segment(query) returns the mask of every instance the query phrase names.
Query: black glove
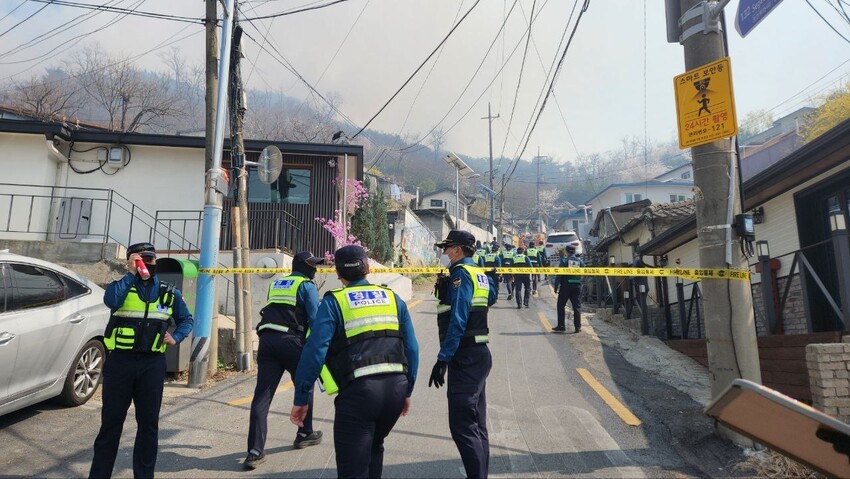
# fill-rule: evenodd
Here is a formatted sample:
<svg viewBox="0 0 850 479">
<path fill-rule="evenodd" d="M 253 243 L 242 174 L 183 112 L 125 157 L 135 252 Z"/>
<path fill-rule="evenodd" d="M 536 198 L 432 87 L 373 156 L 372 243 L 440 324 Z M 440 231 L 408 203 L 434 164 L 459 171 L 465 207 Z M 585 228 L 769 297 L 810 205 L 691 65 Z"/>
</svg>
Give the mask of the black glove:
<svg viewBox="0 0 850 479">
<path fill-rule="evenodd" d="M 433 385 L 438 389 L 445 384 L 445 376 L 447 369 L 448 365 L 445 361 L 438 360 L 434 365 L 432 371 L 429 381 L 429 387 Z"/>
</svg>

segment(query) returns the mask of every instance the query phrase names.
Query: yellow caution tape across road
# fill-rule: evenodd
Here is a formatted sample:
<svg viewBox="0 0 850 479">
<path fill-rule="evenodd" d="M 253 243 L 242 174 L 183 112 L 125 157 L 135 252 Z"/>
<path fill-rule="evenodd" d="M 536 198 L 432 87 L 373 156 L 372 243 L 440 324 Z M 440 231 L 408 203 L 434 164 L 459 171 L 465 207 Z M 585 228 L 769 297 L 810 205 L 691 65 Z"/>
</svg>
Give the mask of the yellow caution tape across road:
<svg viewBox="0 0 850 479">
<path fill-rule="evenodd" d="M 713 279 L 749 281 L 750 274 L 749 270 L 707 268 L 649 268 L 627 267 L 588 267 L 578 268 L 556 267 L 530 268 L 524 267 L 501 267 L 494 270 L 500 274 L 536 274 L 582 276 L 646 277 L 667 277 L 676 276 L 691 279 Z M 290 268 L 201 268 L 199 274 L 283 274 L 292 272 Z M 447 273 L 448 269 L 441 267 L 401 267 L 397 268 L 371 267 L 369 273 L 422 274 L 430 274 Z M 335 270 L 331 268 L 319 268 L 316 274 L 335 274 Z"/>
</svg>

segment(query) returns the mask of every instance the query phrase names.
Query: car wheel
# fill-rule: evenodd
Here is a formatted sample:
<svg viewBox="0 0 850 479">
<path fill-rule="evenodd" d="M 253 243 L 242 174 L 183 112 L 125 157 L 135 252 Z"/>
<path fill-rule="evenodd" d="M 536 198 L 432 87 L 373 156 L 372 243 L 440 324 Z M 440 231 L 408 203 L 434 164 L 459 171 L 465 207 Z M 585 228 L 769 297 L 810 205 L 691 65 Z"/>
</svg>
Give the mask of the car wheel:
<svg viewBox="0 0 850 479">
<path fill-rule="evenodd" d="M 94 339 L 87 342 L 78 353 L 67 374 L 62 392 L 57 399 L 62 404 L 69 406 L 78 406 L 84 404 L 91 398 L 101 381 L 105 357 L 105 349 L 101 341 Z"/>
</svg>

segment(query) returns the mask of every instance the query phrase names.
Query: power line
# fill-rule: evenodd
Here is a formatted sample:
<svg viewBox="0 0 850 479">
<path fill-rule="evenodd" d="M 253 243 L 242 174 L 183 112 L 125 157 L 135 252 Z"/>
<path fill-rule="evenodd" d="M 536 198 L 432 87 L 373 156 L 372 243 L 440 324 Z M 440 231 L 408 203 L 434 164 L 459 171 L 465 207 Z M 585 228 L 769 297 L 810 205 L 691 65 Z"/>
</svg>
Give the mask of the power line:
<svg viewBox="0 0 850 479">
<path fill-rule="evenodd" d="M 442 40 L 409 77 L 402 85 L 378 111 L 372 116 L 360 130 L 351 137 L 352 139 L 357 137 L 360 133 L 368 127 L 371 123 L 393 100 L 405 87 L 430 59 L 451 36 L 453 33 L 463 22 L 476 7 L 480 2 L 482 0 L 477 0 L 470 8 L 452 28 Z"/>
<path fill-rule="evenodd" d="M 78 26 L 84 22 L 104 13 L 104 11 L 92 11 L 84 13 L 46 32 L 37 35 L 33 37 L 28 41 L 0 54 L 0 58 L 25 50 L 41 43 L 74 27 Z M 111 0 L 107 3 L 111 3 L 124 0 Z"/>
<path fill-rule="evenodd" d="M 799 91 L 773 107 L 765 111 L 771 112 L 777 109 L 784 104 L 790 101 L 794 98 L 806 92 L 810 88 L 849 62 L 850 62 L 850 58 L 848 58 L 828 72 Z"/>
<path fill-rule="evenodd" d="M 521 86 L 528 49 L 532 39 L 532 22 L 528 20 L 528 26 L 526 34 L 526 42 L 524 50 L 514 96 L 507 126 L 507 131 L 510 131 Z M 500 153 L 500 159 L 503 157 L 505 148 L 508 140 L 509 135 L 506 134 Z M 534 18 L 534 12 L 536 5 L 536 0 L 533 1 L 530 18 Z"/>
<path fill-rule="evenodd" d="M 47 4 L 42 9 L 46 8 L 46 6 L 53 5 L 87 9 L 94 10 L 99 10 L 117 13 L 122 13 L 135 16 L 182 22 L 203 24 L 204 20 L 203 18 L 188 17 L 152 12 L 134 10 L 118 7 L 111 7 L 103 5 L 98 5 L 79 3 L 66 0 L 32 0 L 30 1 Z"/>
<path fill-rule="evenodd" d="M 44 5 L 39 9 L 11 27 L 2 33 L 0 33 L 0 37 L 4 36 L 5 35 L 16 28 L 17 27 L 29 20 L 47 7 L 47 5 Z"/>
<path fill-rule="evenodd" d="M 328 3 L 316 6 L 309 7 L 272 14 L 268 15 L 249 18 L 245 18 L 246 21 L 267 19 L 274 18 L 291 15 L 308 11 L 316 10 L 320 9 L 348 1 L 349 0 L 335 0 Z"/>
<path fill-rule="evenodd" d="M 567 31 L 569 31 L 569 23 L 578 4 L 578 0 L 575 0 L 572 11 L 567 23 L 556 53 L 555 59 L 553 59 L 553 65 L 547 73 L 547 80 L 551 73 L 552 79 L 549 87 L 542 90 L 534 107 L 533 111 L 537 109 L 537 105 L 541 104 L 542 99 L 542 105 L 536 119 L 532 123 L 531 118 L 527 124 L 522 136 L 526 138 L 521 150 L 518 148 L 513 161 L 513 167 L 507 167 L 512 170 L 507 179 L 508 181 L 515 170 L 519 160 L 524 152 L 536 124 L 545 106 L 545 100 L 551 92 L 561 64 L 560 62 L 556 62 L 557 58 L 557 52 L 566 37 Z M 577 28 L 585 7 L 583 7 L 575 24 L 571 35 L 570 35 L 561 58 L 561 63 L 568 50 L 570 43 Z M 546 83 L 544 80 L 544 87 Z"/>
<path fill-rule="evenodd" d="M 500 76 L 499 76 L 514 55 L 521 44 L 524 37 L 524 34 L 516 44 L 507 59 L 504 61 L 494 77 L 486 86 L 478 97 L 471 103 L 469 108 L 444 132 L 447 133 L 460 123 L 470 112 Z M 425 135 L 414 143 L 403 148 L 400 150 L 405 150 L 413 147 L 417 145 L 426 138 L 432 132 L 441 125 L 455 107 L 459 103 L 467 89 L 482 66 L 484 61 L 483 59 L 475 73 L 449 110 L 437 124 Z M 541 12 L 549 0 L 546 0 L 540 10 Z M 534 19 L 539 18 L 539 15 Z"/>
<path fill-rule="evenodd" d="M 513 168 L 508 176 L 507 181 L 509 181 L 516 169 L 518 162 L 525 150 L 542 113 L 545 109 L 547 100 L 553 89 L 566 56 L 579 24 L 583 15 L 588 9 L 590 0 L 584 0 L 584 3 L 580 11 L 575 24 L 559 61 L 557 66 L 554 71 L 552 78 L 536 117 L 526 137 L 526 140 L 521 151 L 516 156 Z"/>
<path fill-rule="evenodd" d="M 69 39 L 64 42 L 65 48 L 59 51 L 54 50 L 50 50 L 41 55 L 24 60 L 13 61 L 9 62 L 0 62 L 0 64 L 8 65 L 15 64 L 27 63 L 44 58 L 57 56 L 58 54 L 69 50 L 75 46 L 86 37 L 103 30 L 113 25 L 126 18 L 131 13 L 123 13 L 116 16 L 116 17 L 97 29 L 78 35 Z M 137 8 L 143 4 L 146 0 L 138 0 L 135 8 Z M 68 43 L 74 40 L 77 40 L 72 43 Z"/>
<path fill-rule="evenodd" d="M 199 30 L 172 41 L 172 39 L 192 26 L 187 25 L 179 30 L 156 46 L 146 51 L 126 59 L 122 59 L 86 73 L 98 72 L 127 61 L 132 62 L 146 55 L 162 48 L 167 47 L 184 40 L 204 31 L 205 30 Z M 26 69 L 1 79 L 0 81 L 8 80 L 30 70 L 42 62 L 40 62 Z M 55 83 L 59 83 L 67 81 L 65 78 L 41 83 L 43 85 L 50 85 Z M 69 77 L 78 79 L 84 75 L 78 74 L 76 75 L 69 75 Z M 2 88 L 0 91 L 8 91 L 14 88 Z"/>
<path fill-rule="evenodd" d="M 821 13 L 811 4 L 809 0 L 805 0 L 809 6 L 821 19 L 825 23 L 839 36 L 843 39 L 848 43 L 850 43 L 850 39 L 849 39 L 840 33 Z"/>
<path fill-rule="evenodd" d="M 28 0 L 23 0 L 23 1 L 1 18 L 0 17 L 0 22 L 2 22 L 2 21 L 13 13 L 26 3 L 27 3 Z"/>
<path fill-rule="evenodd" d="M 358 23 L 369 4 L 371 0 L 366 0 L 362 8 L 354 21 L 343 39 L 340 43 L 333 55 L 324 68 L 316 82 L 317 87 L 322 80 L 324 76 L 338 55 L 342 48 L 346 43 L 350 35 Z M 309 96 L 309 92 L 308 95 L 304 98 L 293 116 L 297 117 L 306 101 Z"/>
</svg>

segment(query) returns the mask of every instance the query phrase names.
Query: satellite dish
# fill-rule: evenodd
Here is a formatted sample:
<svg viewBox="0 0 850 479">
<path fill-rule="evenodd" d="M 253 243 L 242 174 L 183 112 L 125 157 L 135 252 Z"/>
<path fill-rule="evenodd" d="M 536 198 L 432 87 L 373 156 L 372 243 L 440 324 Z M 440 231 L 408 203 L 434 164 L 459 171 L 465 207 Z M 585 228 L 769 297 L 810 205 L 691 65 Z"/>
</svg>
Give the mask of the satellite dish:
<svg viewBox="0 0 850 479">
<path fill-rule="evenodd" d="M 260 155 L 259 161 L 257 162 L 258 176 L 261 183 L 266 184 L 270 184 L 277 180 L 282 170 L 282 154 L 278 147 L 271 145 L 263 149 Z"/>
</svg>

